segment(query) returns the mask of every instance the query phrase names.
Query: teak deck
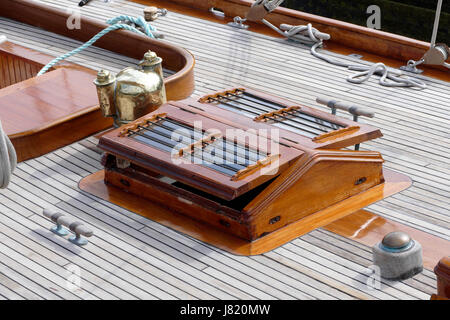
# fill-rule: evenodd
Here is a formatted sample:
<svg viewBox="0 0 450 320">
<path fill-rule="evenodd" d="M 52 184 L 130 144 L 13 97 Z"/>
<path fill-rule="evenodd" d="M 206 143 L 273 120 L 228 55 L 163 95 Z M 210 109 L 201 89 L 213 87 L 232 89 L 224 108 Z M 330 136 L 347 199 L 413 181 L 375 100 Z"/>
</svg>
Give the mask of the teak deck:
<svg viewBox="0 0 450 320">
<path fill-rule="evenodd" d="M 382 226 L 398 228 L 400 224 L 418 230 L 433 244 L 435 237 L 446 243 L 450 240 L 449 128 L 448 115 L 450 95 L 450 83 L 423 77 L 430 86 L 424 91 L 380 87 L 376 78 L 363 85 L 353 85 L 344 81 L 349 72 L 311 57 L 307 47 L 261 34 L 234 29 L 210 21 L 171 11 L 168 16 L 153 23 L 166 35 L 166 41 L 187 48 L 196 56 L 196 85 L 195 96 L 199 97 L 219 89 L 245 84 L 305 105 L 330 112 L 315 103 L 316 96 L 331 96 L 373 108 L 377 116 L 364 122 L 382 130 L 384 137 L 362 143 L 361 150 L 379 150 L 383 155 L 386 168 L 403 173 L 412 178 L 413 185 L 402 192 L 380 201 L 367 208 L 376 215 L 349 215 L 351 221 L 332 230 L 320 228 L 267 253 L 249 257 L 234 255 L 209 245 L 80 190 L 78 184 L 82 178 L 102 169 L 100 152 L 96 147 L 97 139 L 89 138 L 40 157 L 19 164 L 9 189 L 0 191 L 0 299 L 386 299 L 428 299 L 437 292 L 436 275 L 428 265 L 421 274 L 401 282 L 381 281 L 381 289 L 367 288 L 367 281 L 372 273 L 371 245 L 389 231 Z M 19 22 L 0 18 L 0 31 L 12 41 L 56 57 L 81 43 Z M 42 209 L 47 207 L 64 211 L 67 215 L 92 227 L 95 233 L 86 247 L 79 248 L 47 231 L 53 224 L 42 216 Z M 138 15 L 144 6 L 123 0 L 116 0 L 107 5 L 97 0 L 82 8 L 83 15 L 101 22 L 121 14 Z M 137 61 L 93 47 L 78 57 L 78 64 L 94 69 L 107 68 L 117 71 Z M 81 289 L 73 292 L 67 289 L 65 276 L 75 265 L 81 269 Z M 77 4 L 71 0 L 43 0 L 46 5 L 64 10 Z M 366 55 L 360 60 L 326 51 L 329 56 L 367 65 Z"/>
</svg>

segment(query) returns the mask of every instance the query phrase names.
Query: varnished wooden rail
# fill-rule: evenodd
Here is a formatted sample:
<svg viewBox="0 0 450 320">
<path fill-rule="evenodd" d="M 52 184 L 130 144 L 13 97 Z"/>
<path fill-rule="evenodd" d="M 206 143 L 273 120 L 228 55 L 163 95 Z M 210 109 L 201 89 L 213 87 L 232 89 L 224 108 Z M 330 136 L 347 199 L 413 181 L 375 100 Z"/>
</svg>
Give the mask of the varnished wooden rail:
<svg viewBox="0 0 450 320">
<path fill-rule="evenodd" d="M 209 145 L 222 138 L 222 134 L 219 132 L 215 132 L 217 133 L 212 133 L 201 139 L 197 141 L 196 141 L 188 146 L 180 149 L 177 155 L 181 157 L 187 154 L 191 154 L 198 150 L 206 148 Z"/>
<path fill-rule="evenodd" d="M 430 43 L 390 33 L 364 27 L 349 23 L 286 8 L 278 7 L 265 18 L 275 25 L 285 24 L 296 25 L 304 25 L 310 22 L 316 28 L 331 35 L 331 39 L 326 42 L 326 49 L 346 55 L 353 53 L 361 54 L 365 60 L 373 62 L 382 62 L 392 67 L 397 68 L 404 65 L 409 59 L 419 60 L 430 47 Z M 228 23 L 236 16 L 245 17 L 253 1 L 248 0 L 144 0 L 130 0 L 135 2 L 163 7 L 176 12 L 220 23 Z M 420 65 L 426 75 L 450 82 L 450 74 L 447 68 L 441 66 Z M 250 26 L 249 30 L 277 37 L 281 36 L 261 23 L 245 22 Z M 223 15 L 219 16 L 210 12 L 211 7 L 223 11 Z"/>
<path fill-rule="evenodd" d="M 0 44 L 0 118 L 6 131 L 17 151 L 19 162 L 36 157 L 77 141 L 111 126 L 113 121 L 102 117 L 98 103 L 98 98 L 93 82 L 97 71 L 82 67 L 73 63 L 65 62 L 59 64 L 40 77 L 34 77 L 40 68 L 55 58 L 19 45 L 7 42 Z M 136 59 L 141 59 L 148 50 L 155 51 L 163 60 L 163 67 L 176 73 L 164 79 L 168 100 L 179 100 L 190 96 L 194 89 L 194 57 L 186 50 L 163 41 L 153 39 L 127 31 L 116 31 L 108 34 L 95 43 L 96 46 L 108 50 Z M 0 16 L 17 21 L 84 42 L 90 39 L 109 25 L 81 16 L 81 29 L 69 30 L 66 25 L 70 13 L 30 0 L 1 0 L 0 5 Z"/>
<path fill-rule="evenodd" d="M 165 79 L 166 91 L 169 100 L 179 100 L 187 97 L 191 95 L 194 89 L 194 67 L 195 61 L 193 56 L 186 50 L 164 41 L 153 39 L 127 31 L 122 30 L 107 34 L 96 42 L 95 46 L 121 54 L 128 57 L 140 60 L 148 50 L 155 51 L 163 60 L 163 67 L 176 72 Z M 108 27 L 110 25 L 82 16 L 80 18 L 81 29 L 68 29 L 66 23 L 71 14 L 65 11 L 50 7 L 32 0 L 2 0 L 0 3 L 0 16 L 21 22 L 44 29 L 51 32 L 72 38 L 79 41 L 86 42 L 99 32 Z"/>
<path fill-rule="evenodd" d="M 360 49 L 383 56 L 390 57 L 406 61 L 410 59 L 419 60 L 429 47 L 429 43 L 386 32 L 368 28 L 349 23 L 307 13 L 281 7 L 278 7 L 265 18 L 275 25 L 285 24 L 296 25 L 311 23 L 322 32 L 327 33 L 331 35 L 331 41 L 336 42 L 348 47 Z M 254 1 L 248 0 L 171 0 L 167 2 L 172 2 L 193 8 L 209 11 L 212 8 L 220 9 L 226 17 L 232 18 L 236 16 L 245 17 L 250 7 Z"/>
</svg>

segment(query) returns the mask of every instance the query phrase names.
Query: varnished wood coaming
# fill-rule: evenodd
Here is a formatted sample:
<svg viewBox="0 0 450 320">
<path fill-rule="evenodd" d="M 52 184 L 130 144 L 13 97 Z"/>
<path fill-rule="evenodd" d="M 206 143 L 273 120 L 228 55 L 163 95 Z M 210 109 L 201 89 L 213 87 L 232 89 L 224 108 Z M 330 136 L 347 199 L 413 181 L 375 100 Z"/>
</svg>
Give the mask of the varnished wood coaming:
<svg viewBox="0 0 450 320">
<path fill-rule="evenodd" d="M 119 136 L 118 129 L 105 134 L 100 138 L 99 147 L 106 152 L 111 153 L 117 156 L 131 161 L 140 166 L 196 187 L 203 191 L 213 194 L 226 200 L 231 200 L 260 185 L 282 172 L 291 164 L 304 154 L 303 151 L 279 145 L 281 155 L 279 159 L 277 173 L 264 175 L 257 172 L 248 175 L 242 179 L 232 181 L 231 177 L 214 170 L 198 164 L 192 163 L 183 163 L 175 164 L 173 160 L 173 156 L 169 153 L 147 145 L 143 144 L 137 140 Z M 224 136 L 228 129 L 233 129 L 245 131 L 249 128 L 229 123 L 226 124 L 194 112 L 188 112 L 183 108 L 179 108 L 177 104 L 171 102 L 162 106 L 156 111 L 137 120 L 137 122 L 152 116 L 154 113 L 166 113 L 167 117 L 189 126 L 194 127 L 194 123 L 201 123 L 204 130 L 214 129 L 222 132 Z M 249 146 L 253 149 L 260 146 Z"/>
<path fill-rule="evenodd" d="M 258 255 L 274 249 L 306 233 L 336 221 L 335 225 L 339 225 L 339 219 L 346 216 L 348 220 L 352 221 L 354 208 L 362 208 L 371 203 L 381 200 L 405 189 L 410 186 L 411 180 L 404 175 L 384 169 L 385 182 L 366 191 L 360 196 L 353 196 L 337 204 L 311 215 L 251 242 L 226 232 L 226 226 L 222 225 L 211 228 L 211 225 L 191 218 L 177 212 L 144 197 L 130 193 L 111 185 L 104 184 L 105 175 L 103 170 L 86 177 L 79 182 L 80 189 L 107 201 L 113 203 L 194 238 L 200 240 L 237 255 Z M 436 237 L 426 234 L 430 237 L 428 242 L 431 245 Z M 428 257 L 428 251 L 424 248 L 424 257 Z M 361 238 L 355 238 L 356 241 L 361 241 Z M 351 229 L 356 228 L 350 224 Z M 348 234 L 343 232 L 342 236 Z"/>
<path fill-rule="evenodd" d="M 93 81 L 96 75 L 96 71 L 68 62 L 60 63 L 39 78 L 34 77 L 40 69 L 55 58 L 16 44 L 7 42 L 0 45 L 0 118 L 17 151 L 19 161 L 30 159 L 67 145 L 111 126 L 113 120 L 102 117 L 95 88 Z M 165 79 L 167 97 L 174 100 L 189 97 L 194 88 L 194 59 L 188 51 L 164 42 L 126 32 L 114 32 L 95 44 L 101 47 L 139 60 L 147 50 L 155 50 L 164 60 L 164 67 L 177 73 Z M 82 17 L 80 30 L 69 30 L 65 25 L 70 14 L 33 1 L 23 0 L 5 0 L 0 2 L 0 16 L 23 22 L 59 34 L 83 41 L 87 41 L 98 32 L 104 29 L 107 25 Z"/>
<path fill-rule="evenodd" d="M 340 151 L 336 150 L 322 150 L 312 152 L 306 162 L 298 162 L 282 174 L 250 203 L 242 212 L 249 213 L 249 220 L 254 221 L 255 227 L 253 237 L 256 238 L 299 220 L 330 206 L 360 193 L 384 182 L 382 167 L 383 160 L 379 152 Z M 271 224 L 270 220 L 279 217 L 279 222 Z"/>
<path fill-rule="evenodd" d="M 379 152 L 367 151 L 355 151 L 332 149 L 312 149 L 294 141 L 289 145 L 280 145 L 280 166 L 274 175 L 264 175 L 260 169 L 240 180 L 234 180 L 229 176 L 222 174 L 204 166 L 190 163 L 177 164 L 173 162 L 170 152 L 159 150 L 148 146 L 137 140 L 121 135 L 119 129 L 104 134 L 100 139 L 99 147 L 108 154 L 111 159 L 105 163 L 105 179 L 107 183 L 154 201 L 166 203 L 176 203 L 174 210 L 206 223 L 249 241 L 253 241 L 299 221 L 306 221 L 306 229 L 311 227 L 309 220 L 319 212 L 343 202 L 352 197 L 365 197 L 365 192 L 383 184 L 385 180 L 383 173 L 383 160 Z M 206 112 L 189 105 L 191 99 L 186 101 L 165 104 L 156 112 L 164 114 L 164 119 L 173 119 L 191 125 L 196 122 L 202 122 L 203 129 L 215 128 L 225 133 L 229 128 L 248 129 L 257 129 L 260 124 L 249 118 L 248 127 L 230 118 L 218 116 L 220 108 L 210 105 Z M 154 175 L 163 175 L 184 183 L 194 188 L 192 196 L 187 200 L 173 195 L 177 191 L 170 187 L 160 193 L 155 186 Z M 242 207 L 236 208 L 230 203 L 216 201 L 215 206 L 203 206 L 202 202 L 209 194 L 230 201 L 242 196 L 247 200 Z M 120 170 L 116 163 L 116 158 L 125 159 L 133 163 L 129 169 Z M 226 210 L 219 209 L 219 204 L 233 209 L 231 216 L 226 214 Z M 139 124 L 147 118 L 154 118 L 155 112 L 135 121 Z M 146 177 L 135 173 L 142 172 L 149 169 L 152 177 Z M 248 193 L 265 182 L 269 183 L 255 193 Z M 203 210 L 193 210 L 185 202 L 190 201 L 193 207 L 203 207 Z M 278 128 L 265 124 L 267 131 Z M 296 133 L 293 139 L 300 141 L 301 135 Z M 352 210 L 348 209 L 347 214 L 361 208 L 357 206 Z M 208 193 L 202 196 L 197 190 Z M 214 114 L 208 112 L 215 109 Z M 203 211 L 196 215 L 195 211 Z"/>
<path fill-rule="evenodd" d="M 114 166 L 115 158 L 111 159 L 111 166 L 106 166 L 105 177 L 105 183 L 111 185 L 153 201 L 170 209 L 223 230 L 248 241 L 254 240 L 290 224 L 303 219 L 337 203 L 341 202 L 353 196 L 362 196 L 363 192 L 384 183 L 384 179 L 382 171 L 382 160 L 379 154 L 374 152 L 361 155 L 360 152 L 350 152 L 354 155 L 343 152 L 337 152 L 319 151 L 317 155 L 305 161 L 306 157 L 299 160 L 290 168 L 279 176 L 254 198 L 247 199 L 249 203 L 241 211 L 198 195 L 161 182 L 157 178 L 140 174 L 142 170 L 135 167 L 124 170 L 119 169 Z M 363 177 L 364 181 L 356 185 L 354 184 Z M 186 181 L 186 177 L 182 177 L 181 181 Z"/>
</svg>

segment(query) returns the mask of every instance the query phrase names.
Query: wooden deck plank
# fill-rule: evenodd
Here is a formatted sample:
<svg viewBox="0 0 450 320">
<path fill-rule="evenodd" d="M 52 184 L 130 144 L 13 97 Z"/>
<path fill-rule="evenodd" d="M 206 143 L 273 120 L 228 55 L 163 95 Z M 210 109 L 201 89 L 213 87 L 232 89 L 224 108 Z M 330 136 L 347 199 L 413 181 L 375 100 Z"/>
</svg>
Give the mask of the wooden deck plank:
<svg viewBox="0 0 450 320">
<path fill-rule="evenodd" d="M 338 255 L 333 252 L 327 251 L 319 247 L 306 242 L 302 239 L 297 239 L 291 242 L 290 250 L 304 253 L 313 252 L 321 258 L 316 261 L 324 261 L 321 259 L 325 258 L 336 263 L 339 267 L 334 270 L 338 270 L 342 266 L 346 266 L 350 270 L 360 273 L 362 275 L 366 275 L 367 268 L 351 260 L 346 259 Z M 425 299 L 429 298 L 425 294 L 420 291 L 401 282 L 384 280 L 386 279 L 381 279 L 382 285 L 386 285 L 386 289 L 383 291 L 399 298 L 408 299 L 414 298 Z"/>
<path fill-rule="evenodd" d="M 0 192 L 0 245 L 7 249 L 17 243 L 20 250 L 8 254 L 0 264 L 0 273 L 10 281 L 7 286 L 0 281 L 0 298 L 62 298 L 49 289 L 50 280 L 44 277 L 28 279 L 34 272 L 14 260 L 31 261 L 48 270 L 46 276 L 56 282 L 54 273 L 70 263 L 80 266 L 87 291 L 98 298 L 184 298 L 255 299 L 259 298 L 312 299 L 427 299 L 436 287 L 434 274 L 427 270 L 411 279 L 396 283 L 384 281 L 381 290 L 369 290 L 365 284 L 367 276 L 364 272 L 371 263 L 371 248 L 322 230 L 317 230 L 271 252 L 258 257 L 236 257 L 204 244 L 120 208 L 78 191 L 77 184 L 81 178 L 99 169 L 100 154 L 96 150 L 94 137 L 19 165 L 9 190 Z M 445 115 L 450 106 L 450 84 L 425 77 L 430 87 L 422 91 L 380 87 L 374 78 L 364 85 L 351 85 L 344 80 L 350 71 L 327 64 L 312 57 L 305 46 L 231 28 L 210 22 L 170 12 L 168 16 L 153 23 L 166 35 L 166 40 L 185 47 L 196 56 L 196 95 L 237 84 L 252 85 L 280 96 L 323 110 L 328 110 L 314 102 L 315 96 L 328 94 L 369 106 L 376 111 L 376 118 L 364 121 L 381 128 L 386 137 L 365 143 L 361 147 L 380 151 L 386 160 L 386 166 L 406 173 L 414 179 L 413 187 L 402 193 L 370 206 L 371 210 L 384 216 L 449 240 L 450 173 L 450 121 Z M 0 30 L 13 40 L 50 54 L 59 55 L 77 46 L 79 42 L 0 18 Z M 80 249 L 47 231 L 51 223 L 42 217 L 40 211 L 45 207 L 60 208 L 72 216 L 93 226 L 95 234 L 87 248 Z M 71 59 L 94 69 L 107 68 L 114 72 L 137 61 L 94 47 Z M 142 5 L 120 0 L 116 0 L 112 6 L 95 1 L 83 8 L 83 14 L 102 21 L 124 13 L 136 16 L 141 13 Z M 48 4 L 65 10 L 70 1 L 44 0 Z M 367 63 L 326 51 L 325 54 L 347 61 Z M 39 254 L 31 260 L 26 254 Z M 134 274 L 141 279 L 128 278 Z"/>
<path fill-rule="evenodd" d="M 44 270 L 44 273 L 50 277 L 63 288 L 67 290 L 67 279 L 63 277 L 68 271 L 63 267 L 54 263 L 53 261 L 49 259 L 44 257 L 38 252 L 33 251 L 19 243 L 15 239 L 7 237 L 3 234 L 0 234 L 1 244 L 5 246 L 3 248 L 5 254 L 12 253 L 19 254 L 27 258 L 32 268 L 38 272 L 43 276 L 42 270 Z M 74 291 L 75 294 L 83 299 L 97 299 L 101 298 L 95 295 L 90 292 L 86 291 L 85 292 L 81 291 L 81 292 Z M 37 266 L 32 264 L 35 263 L 40 266 L 44 268 L 40 270 L 35 267 Z M 109 296 L 105 298 L 111 298 Z"/>
<path fill-rule="evenodd" d="M 21 255 L 1 243 L 0 246 L 1 251 L 0 256 L 2 263 L 4 263 L 28 278 L 38 282 L 49 291 L 55 293 L 55 298 L 58 297 L 62 299 L 77 300 L 84 295 L 80 294 L 73 294 L 66 289 L 66 280 L 51 273 L 40 265 Z M 87 295 L 87 298 L 93 298 L 92 295 Z"/>
<path fill-rule="evenodd" d="M 66 211 L 71 210 L 69 211 L 73 216 L 77 215 L 78 218 L 83 217 L 89 219 L 88 224 L 93 222 L 98 226 L 104 225 L 106 229 L 110 229 L 110 225 L 107 224 L 101 221 L 96 218 L 100 212 L 92 212 L 92 215 L 88 215 L 88 214 L 79 210 L 79 207 L 83 205 L 78 201 L 75 206 L 65 202 L 62 209 Z M 145 246 L 147 247 L 140 249 L 146 252 L 150 252 L 158 255 L 161 261 L 170 261 L 170 256 L 163 254 L 151 249 L 151 247 Z M 119 228 L 123 230 L 126 230 L 133 235 L 142 234 L 132 230 L 130 228 L 120 224 L 118 224 L 112 220 L 110 220 L 116 228 Z M 108 241 L 112 241 L 114 240 L 119 244 L 117 241 L 107 234 L 103 234 L 103 237 L 108 237 Z M 125 247 L 125 250 L 132 250 L 132 252 L 136 252 L 136 248 L 130 247 Z M 162 270 L 169 269 L 170 266 L 166 264 L 161 267 Z M 56 192 L 57 189 L 46 189 L 50 192 Z M 225 295 L 221 293 L 222 298 L 230 297 L 229 295 Z M 189 278 L 189 274 L 185 274 L 181 277 Z M 186 269 L 186 264 L 179 268 L 182 269 L 180 270 Z M 123 234 L 127 239 L 133 239 L 129 236 Z M 40 196 L 44 198 L 46 193 L 41 193 Z M 210 291 L 214 292 L 214 288 L 208 287 Z M 69 190 L 61 185 L 60 188 L 66 190 Z M 121 242 L 120 245 L 124 246 L 126 242 Z M 120 232 L 119 229 L 115 229 L 116 233 Z M 142 246 L 141 244 L 138 244 L 138 248 Z M 97 228 L 97 233 L 101 232 Z M 152 261 L 155 263 L 160 262 L 158 261 Z M 152 245 L 151 242 L 146 245 Z M 29 195 L 29 197 L 33 197 L 33 195 Z M 40 177 L 44 177 L 41 174 Z M 120 214 L 118 217 L 120 218 Z M 191 278 L 193 280 L 195 279 Z"/>
<path fill-rule="evenodd" d="M 27 289 L 7 276 L 0 272 L 0 283 L 1 281 L 0 290 L 0 294 L 3 300 L 22 300 L 26 299 L 31 300 L 41 300 L 42 298 Z"/>
<path fill-rule="evenodd" d="M 19 283 L 21 286 L 26 287 L 27 292 L 23 294 L 31 299 L 38 300 L 61 300 L 61 298 L 45 288 L 42 284 L 37 284 L 31 280 L 27 276 L 23 276 L 20 272 L 21 270 L 16 266 L 14 262 L 6 257 L 4 262 L 0 262 L 0 271 L 3 276 L 7 278 L 5 282 L 7 281 L 11 281 L 15 283 Z M 15 294 L 14 292 L 12 296 L 6 296 L 6 298 L 11 299 Z"/>
<path fill-rule="evenodd" d="M 18 23 L 5 18 L 0 18 L 0 32 L 4 33 L 11 42 L 19 43 L 31 48 L 54 56 L 63 54 L 83 44 L 82 42 L 32 27 L 22 23 Z M 78 63 L 95 70 L 101 68 L 108 68 L 112 71 L 117 72 L 128 66 L 136 65 L 139 60 L 120 55 L 110 51 L 95 47 L 91 47 L 67 60 Z M 172 75 L 174 72 L 164 68 L 164 76 Z"/>
<path fill-rule="evenodd" d="M 158 233 L 158 237 L 162 237 L 165 243 L 172 243 L 174 246 L 183 248 L 183 251 L 188 252 L 193 258 L 205 255 L 211 257 L 209 254 L 214 248 L 189 237 L 187 237 L 175 231 L 169 229 L 157 223 L 153 222 L 146 228 L 141 230 L 147 234 L 154 234 L 156 230 Z M 307 285 L 311 286 L 308 292 L 312 297 L 323 298 L 325 293 L 329 298 L 333 298 L 332 292 L 339 297 L 343 295 L 328 288 L 328 291 L 315 290 L 317 284 L 320 289 L 320 284 L 312 283 L 310 278 L 306 278 L 301 274 L 294 272 L 289 281 L 285 280 L 285 282 L 290 282 L 293 284 L 303 280 Z M 278 279 L 278 275 L 270 269 L 268 273 Z M 240 260 L 246 264 L 249 259 L 244 258 Z M 226 255 L 228 254 L 219 250 L 217 251 Z M 300 282 L 299 286 L 300 288 L 304 286 Z M 232 259 L 237 257 L 230 255 Z M 286 268 L 287 270 L 292 271 L 290 268 Z M 217 259 L 218 261 L 222 261 L 221 259 Z M 251 257 L 254 258 L 261 256 Z"/>
<path fill-rule="evenodd" d="M 79 256 L 79 251 L 72 245 L 66 241 L 61 239 L 45 229 L 42 229 L 37 225 L 27 219 L 20 219 L 16 217 L 17 213 L 7 208 L 2 207 L 2 212 L 4 216 L 0 218 L 5 220 L 5 215 L 10 225 L 25 235 L 29 235 L 33 240 L 59 255 L 67 257 L 74 264 L 83 269 L 82 278 L 86 277 L 87 280 L 95 285 L 93 291 L 98 291 L 99 289 L 107 291 L 117 297 L 125 299 L 136 299 L 136 297 L 126 292 L 127 286 L 120 282 L 116 281 L 115 277 L 108 276 L 102 269 L 98 268 L 94 265 L 90 265 L 88 261 L 82 257 Z M 119 282 L 120 286 L 113 286 Z M 83 283 L 83 287 L 87 284 Z"/>
<path fill-rule="evenodd" d="M 101 269 L 89 267 L 92 269 L 97 269 L 96 273 L 102 278 L 108 279 L 113 276 L 123 289 L 128 287 L 128 291 L 140 299 L 149 299 L 151 300 L 160 298 L 160 296 L 167 298 L 169 297 L 153 286 L 146 281 L 138 278 L 107 260 L 106 259 L 107 255 L 97 254 L 93 251 L 94 249 L 92 245 L 89 251 L 77 248 L 74 249 L 77 255 L 85 257 L 88 261 L 96 264 Z M 44 230 L 48 230 L 52 225 L 49 221 L 38 215 L 34 215 L 30 219 Z M 75 258 L 73 262 L 76 266 L 77 264 Z M 88 283 L 83 285 L 89 287 Z M 61 241 L 66 241 L 68 240 L 61 239 Z"/>
</svg>

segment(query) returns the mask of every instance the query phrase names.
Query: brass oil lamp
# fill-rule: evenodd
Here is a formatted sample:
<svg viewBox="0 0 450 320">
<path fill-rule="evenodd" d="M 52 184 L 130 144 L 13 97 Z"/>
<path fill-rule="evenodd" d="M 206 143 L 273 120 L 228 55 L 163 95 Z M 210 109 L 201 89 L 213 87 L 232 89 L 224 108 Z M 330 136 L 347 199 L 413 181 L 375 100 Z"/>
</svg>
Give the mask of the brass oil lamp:
<svg viewBox="0 0 450 320">
<path fill-rule="evenodd" d="M 147 51 L 138 67 L 127 67 L 121 71 L 115 76 L 106 70 L 100 70 L 94 83 L 96 85 L 98 97 L 103 116 L 114 118 L 114 125 L 119 126 L 133 121 L 157 109 L 167 101 L 162 70 L 162 60 L 155 52 Z"/>
</svg>

